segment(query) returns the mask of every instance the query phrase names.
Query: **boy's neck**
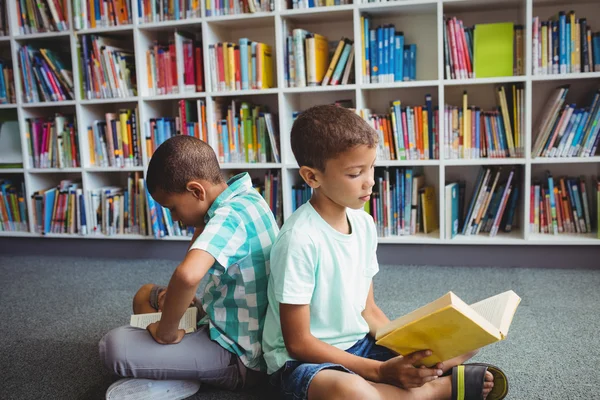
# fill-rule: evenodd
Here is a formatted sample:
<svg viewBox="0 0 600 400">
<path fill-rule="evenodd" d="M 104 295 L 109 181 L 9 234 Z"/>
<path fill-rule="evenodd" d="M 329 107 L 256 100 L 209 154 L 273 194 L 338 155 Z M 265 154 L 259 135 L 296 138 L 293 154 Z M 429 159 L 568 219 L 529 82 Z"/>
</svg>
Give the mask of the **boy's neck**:
<svg viewBox="0 0 600 400">
<path fill-rule="evenodd" d="M 347 218 L 346 207 L 341 206 L 324 195 L 317 189 L 313 191 L 313 194 L 310 200 L 311 204 L 315 210 L 321 217 L 326 222 L 335 230 L 343 234 L 351 234 L 351 228 Z"/>
<path fill-rule="evenodd" d="M 207 201 L 209 205 L 209 209 L 216 200 L 228 187 L 227 182 L 223 182 L 218 184 L 208 185 L 205 186 L 206 194 Z"/>
</svg>

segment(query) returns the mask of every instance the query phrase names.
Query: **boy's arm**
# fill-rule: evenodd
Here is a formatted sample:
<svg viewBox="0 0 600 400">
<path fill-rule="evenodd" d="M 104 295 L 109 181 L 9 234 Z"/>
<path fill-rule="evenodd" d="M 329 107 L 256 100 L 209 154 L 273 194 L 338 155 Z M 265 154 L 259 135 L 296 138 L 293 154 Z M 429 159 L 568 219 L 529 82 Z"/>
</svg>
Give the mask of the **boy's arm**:
<svg viewBox="0 0 600 400">
<path fill-rule="evenodd" d="M 215 262 L 214 256 L 203 250 L 194 249 L 189 251 L 181 264 L 177 267 L 170 280 L 160 322 L 149 325 L 148 329 L 157 342 L 163 344 L 170 344 L 179 342 L 183 337 L 184 331 L 178 329 L 180 320 L 190 304 L 190 299 L 194 297 L 198 286 L 201 280 Z"/>
<path fill-rule="evenodd" d="M 361 376 L 369 381 L 386 383 L 408 389 L 422 386 L 425 383 L 435 379 L 442 374 L 441 365 L 436 366 L 441 369 L 415 368 L 413 365 L 423 358 L 430 355 L 431 351 L 419 351 L 405 357 L 399 356 L 385 362 L 378 361 L 356 356 L 323 342 L 312 335 L 310 331 L 310 305 L 302 305 L 286 304 L 280 303 L 280 315 L 282 332 L 287 351 L 294 359 L 306 362 L 319 364 L 326 363 L 333 363 L 340 364 Z"/>
<path fill-rule="evenodd" d="M 366 303 L 365 308 L 362 313 L 362 315 L 369 327 L 370 332 L 368 333 L 374 338 L 378 329 L 391 321 L 388 318 L 385 314 L 377 305 L 374 298 L 373 281 L 371 283 Z"/>
</svg>

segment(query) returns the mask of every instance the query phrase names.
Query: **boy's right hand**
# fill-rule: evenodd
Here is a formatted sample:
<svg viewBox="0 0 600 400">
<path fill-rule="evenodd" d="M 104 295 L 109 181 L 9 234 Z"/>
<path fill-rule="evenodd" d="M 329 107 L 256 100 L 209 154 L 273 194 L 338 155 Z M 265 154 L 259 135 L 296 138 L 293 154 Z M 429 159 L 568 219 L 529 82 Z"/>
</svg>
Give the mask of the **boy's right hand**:
<svg viewBox="0 0 600 400">
<path fill-rule="evenodd" d="M 433 368 L 421 367 L 414 367 L 420 360 L 431 355 L 431 351 L 427 350 L 423 350 L 412 353 L 406 356 L 397 356 L 381 364 L 379 370 L 379 374 L 382 382 L 406 389 L 408 389 L 420 387 L 426 383 L 436 379 L 443 374 L 441 362 Z"/>
</svg>

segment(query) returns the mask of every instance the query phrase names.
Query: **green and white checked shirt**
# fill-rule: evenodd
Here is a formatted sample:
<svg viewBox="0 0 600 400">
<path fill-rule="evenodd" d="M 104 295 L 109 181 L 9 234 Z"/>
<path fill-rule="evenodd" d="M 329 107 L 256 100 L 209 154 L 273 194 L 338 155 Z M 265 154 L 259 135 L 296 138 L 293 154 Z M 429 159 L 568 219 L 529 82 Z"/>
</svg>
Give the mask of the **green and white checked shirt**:
<svg viewBox="0 0 600 400">
<path fill-rule="evenodd" d="M 190 248 L 205 250 L 214 257 L 216 261 L 209 271 L 208 281 L 202 297 L 202 303 L 207 315 L 200 323 L 209 324 L 211 338 L 227 350 L 237 355 L 248 368 L 256 370 L 266 370 L 261 348 L 262 334 L 268 302 L 267 297 L 270 251 L 279 231 L 276 221 L 266 201 L 252 186 L 251 178 L 246 172 L 232 177 L 227 183 L 229 187 L 217 198 L 208 211 L 205 219 L 206 227 Z"/>
</svg>

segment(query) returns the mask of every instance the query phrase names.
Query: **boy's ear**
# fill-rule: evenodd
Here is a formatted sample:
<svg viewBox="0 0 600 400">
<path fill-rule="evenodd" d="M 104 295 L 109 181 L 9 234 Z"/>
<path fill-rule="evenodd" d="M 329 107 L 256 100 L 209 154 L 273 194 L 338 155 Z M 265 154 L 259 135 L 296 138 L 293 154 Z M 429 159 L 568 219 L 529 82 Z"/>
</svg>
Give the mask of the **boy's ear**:
<svg viewBox="0 0 600 400">
<path fill-rule="evenodd" d="M 199 182 L 195 181 L 191 181 L 186 184 L 186 189 L 189 193 L 190 191 L 194 197 L 201 201 L 205 201 L 206 199 L 206 190 L 203 185 Z"/>
<path fill-rule="evenodd" d="M 304 181 L 313 189 L 319 188 L 321 183 L 320 180 L 320 172 L 316 169 L 305 166 L 301 166 L 299 172 Z"/>
</svg>

